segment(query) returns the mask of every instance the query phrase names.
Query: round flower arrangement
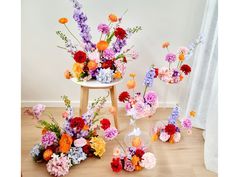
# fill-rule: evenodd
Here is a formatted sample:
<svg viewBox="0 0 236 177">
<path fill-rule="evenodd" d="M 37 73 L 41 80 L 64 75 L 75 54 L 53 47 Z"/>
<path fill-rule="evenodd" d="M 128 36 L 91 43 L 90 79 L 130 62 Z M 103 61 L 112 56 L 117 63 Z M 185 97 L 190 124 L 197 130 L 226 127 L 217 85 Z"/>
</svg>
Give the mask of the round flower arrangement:
<svg viewBox="0 0 236 177">
<path fill-rule="evenodd" d="M 105 140 L 109 141 L 113 140 L 118 134 L 117 128 L 112 127 L 110 122 L 107 118 L 101 119 L 97 117 L 100 110 L 103 106 L 105 102 L 107 97 L 101 97 L 95 100 L 89 107 L 87 112 L 80 117 L 76 117 L 73 113 L 73 109 L 70 104 L 70 101 L 67 96 L 63 96 L 63 99 L 66 106 L 66 111 L 61 114 L 64 120 L 63 126 L 61 128 L 53 116 L 49 113 L 50 122 L 40 119 L 39 114 L 41 115 L 45 110 L 45 106 L 39 105 L 34 106 L 33 109 L 29 109 L 24 112 L 29 115 L 33 116 L 37 119 L 39 124 L 38 128 L 42 128 L 42 135 L 41 142 L 35 145 L 32 149 L 30 153 L 32 157 L 35 162 L 47 162 L 46 166 L 49 173 L 54 176 L 64 176 L 69 173 L 69 170 L 71 166 L 77 165 L 89 157 L 94 157 L 101 158 L 105 152 L 106 148 L 106 144 Z M 103 130 L 105 141 L 97 132 L 98 130 Z"/>
<path fill-rule="evenodd" d="M 188 46 L 190 47 L 180 47 L 176 53 L 169 52 L 169 47 L 170 43 L 168 42 L 164 42 L 162 46 L 162 48 L 166 48 L 167 49 L 167 53 L 165 57 L 165 61 L 167 61 L 169 65 L 169 66 L 166 67 L 166 66 L 159 68 L 159 71 L 158 78 L 163 81 L 170 84 L 176 84 L 183 80 L 185 76 L 188 76 L 191 72 L 192 69 L 191 68 L 188 64 L 184 64 L 185 61 L 189 60 L 191 56 L 192 56 L 194 51 L 199 44 L 203 42 L 203 37 L 201 36 L 197 39 Z"/>
<path fill-rule="evenodd" d="M 152 129 L 152 140 L 155 141 L 158 139 L 159 139 L 163 142 L 168 142 L 172 144 L 174 143 L 178 143 L 181 139 L 181 134 L 180 129 L 177 124 L 177 120 L 179 117 L 179 115 L 180 111 L 178 106 L 174 107 L 172 112 L 170 116 L 169 117 L 167 122 L 161 121 L 157 122 L 155 126 Z M 191 134 L 192 125 L 192 121 L 191 118 L 194 118 L 196 114 L 194 111 L 191 111 L 189 115 L 185 118 L 181 120 L 181 128 L 187 130 L 187 134 Z"/>
<path fill-rule="evenodd" d="M 127 171 L 128 172 L 139 171 L 143 169 L 151 169 L 155 167 L 156 165 L 156 158 L 154 154 L 150 152 L 146 152 L 146 148 L 144 147 L 140 148 L 130 147 L 128 147 L 125 151 L 123 147 L 115 147 L 113 151 L 113 156 L 111 164 L 112 171 L 117 173 L 123 170 Z"/>
<path fill-rule="evenodd" d="M 60 18 L 59 23 L 63 25 L 74 41 L 73 41 L 62 32 L 57 30 L 56 34 L 65 42 L 65 47 L 59 46 L 58 47 L 63 49 L 70 53 L 72 58 L 74 62 L 72 71 L 66 70 L 64 74 L 66 79 L 76 78 L 80 81 L 85 81 L 93 79 L 103 83 L 111 83 L 112 81 L 121 79 L 125 73 L 127 62 L 127 57 L 134 61 L 139 55 L 133 50 L 133 46 L 129 47 L 125 49 L 128 39 L 135 33 L 139 32 L 142 28 L 140 26 L 136 26 L 131 28 L 125 28 L 121 26 L 122 21 L 124 16 L 127 11 L 122 15 L 118 17 L 114 14 L 109 14 L 107 23 L 102 23 L 97 26 L 97 29 L 100 34 L 99 40 L 95 43 L 92 41 L 92 37 L 90 33 L 90 28 L 87 23 L 88 18 L 82 10 L 82 7 L 79 0 L 72 0 L 74 9 L 73 18 L 77 24 L 79 32 L 81 38 L 79 39 L 72 33 L 68 26 L 69 20 L 66 18 Z"/>
</svg>

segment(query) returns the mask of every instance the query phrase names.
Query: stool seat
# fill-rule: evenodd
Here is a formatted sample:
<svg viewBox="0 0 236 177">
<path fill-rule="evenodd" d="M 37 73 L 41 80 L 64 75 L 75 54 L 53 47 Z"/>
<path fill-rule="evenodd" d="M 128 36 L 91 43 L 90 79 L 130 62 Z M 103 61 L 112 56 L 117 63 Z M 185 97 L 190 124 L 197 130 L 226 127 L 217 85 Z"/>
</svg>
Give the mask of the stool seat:
<svg viewBox="0 0 236 177">
<path fill-rule="evenodd" d="M 80 115 L 81 115 L 87 111 L 88 102 L 89 98 L 89 90 L 92 89 L 108 89 L 110 92 L 111 102 L 113 107 L 115 108 L 115 113 L 114 111 L 113 115 L 115 126 L 118 130 L 119 129 L 118 124 L 118 107 L 116 89 L 116 85 L 122 82 L 124 80 L 122 79 L 111 83 L 105 84 L 107 83 L 102 83 L 98 81 L 94 80 L 84 81 L 78 81 L 78 79 L 76 78 L 71 78 L 71 82 L 72 81 L 77 84 L 80 85 Z"/>
</svg>

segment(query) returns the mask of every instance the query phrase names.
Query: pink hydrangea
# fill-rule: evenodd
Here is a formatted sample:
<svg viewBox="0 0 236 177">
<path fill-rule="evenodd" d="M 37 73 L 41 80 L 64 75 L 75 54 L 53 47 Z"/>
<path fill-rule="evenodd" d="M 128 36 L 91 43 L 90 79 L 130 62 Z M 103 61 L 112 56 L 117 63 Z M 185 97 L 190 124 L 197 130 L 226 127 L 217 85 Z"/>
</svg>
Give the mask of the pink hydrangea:
<svg viewBox="0 0 236 177">
<path fill-rule="evenodd" d="M 42 137 L 41 139 L 42 145 L 46 148 L 54 144 L 58 143 L 57 137 L 55 133 L 50 131 L 47 131 Z"/>
<path fill-rule="evenodd" d="M 157 99 L 157 94 L 153 91 L 148 91 L 145 95 L 145 100 L 147 103 L 152 105 L 156 103 L 158 98 Z"/>
<path fill-rule="evenodd" d="M 45 109 L 46 106 L 42 104 L 38 104 L 34 106 L 33 105 L 32 112 L 33 110 L 33 114 L 38 120 L 39 118 L 40 117 L 42 113 Z"/>
<path fill-rule="evenodd" d="M 192 127 L 192 123 L 190 119 L 188 118 L 184 118 L 186 119 L 182 120 L 182 124 L 181 122 L 183 128 L 187 129 L 191 129 Z"/>
<path fill-rule="evenodd" d="M 47 170 L 50 174 L 51 175 L 58 177 L 67 175 L 69 173 L 69 169 L 71 165 L 71 163 L 68 157 L 63 155 L 63 153 L 59 158 L 59 155 L 53 154 L 52 157 L 52 159 L 48 161 L 47 165 L 46 163 Z"/>
<path fill-rule="evenodd" d="M 104 136 L 108 141 L 109 139 L 109 141 L 114 139 L 118 134 L 118 130 L 117 129 L 113 127 L 111 127 L 107 128 L 104 132 Z"/>
</svg>

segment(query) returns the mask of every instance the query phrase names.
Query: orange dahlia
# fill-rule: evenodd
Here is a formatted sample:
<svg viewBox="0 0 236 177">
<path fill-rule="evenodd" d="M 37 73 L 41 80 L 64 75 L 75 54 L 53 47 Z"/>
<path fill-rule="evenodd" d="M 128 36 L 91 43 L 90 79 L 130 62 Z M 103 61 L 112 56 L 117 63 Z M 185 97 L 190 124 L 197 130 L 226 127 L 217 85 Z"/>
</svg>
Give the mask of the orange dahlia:
<svg viewBox="0 0 236 177">
<path fill-rule="evenodd" d="M 69 151 L 71 147 L 73 141 L 71 136 L 65 133 L 64 134 L 63 133 L 59 142 L 59 148 L 60 152 L 65 153 Z"/>
<path fill-rule="evenodd" d="M 69 21 L 68 20 L 67 18 L 60 18 L 58 21 L 60 22 L 58 23 L 65 24 Z"/>
<path fill-rule="evenodd" d="M 107 49 L 108 45 L 109 44 L 105 41 L 102 40 L 98 42 L 96 46 L 98 47 L 96 48 L 100 51 L 103 51 Z"/>
<path fill-rule="evenodd" d="M 110 14 L 109 16 L 109 20 L 112 22 L 117 22 L 118 19 L 116 15 L 114 14 Z"/>
<path fill-rule="evenodd" d="M 45 161 L 46 161 L 50 160 L 53 153 L 54 152 L 50 149 L 46 149 L 43 154 L 43 157 Z"/>
</svg>

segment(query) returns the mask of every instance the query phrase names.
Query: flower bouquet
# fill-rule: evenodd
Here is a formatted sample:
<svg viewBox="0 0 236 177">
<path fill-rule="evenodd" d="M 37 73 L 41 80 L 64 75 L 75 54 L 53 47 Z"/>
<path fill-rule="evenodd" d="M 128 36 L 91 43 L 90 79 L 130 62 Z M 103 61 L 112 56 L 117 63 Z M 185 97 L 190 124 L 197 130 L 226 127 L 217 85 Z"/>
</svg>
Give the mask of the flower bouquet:
<svg viewBox="0 0 236 177">
<path fill-rule="evenodd" d="M 156 68 L 152 65 L 148 70 L 145 76 L 144 83 L 145 87 L 143 95 L 139 92 L 135 92 L 136 83 L 135 78 L 135 74 L 129 74 L 132 79 L 127 82 L 127 85 L 128 89 L 132 90 L 132 91 L 131 95 L 128 91 L 123 91 L 119 96 L 119 101 L 125 103 L 125 108 L 128 116 L 130 116 L 130 125 L 134 126 L 133 127 L 133 130 L 127 134 L 124 139 L 127 146 L 132 146 L 138 148 L 142 146 L 148 146 L 148 139 L 149 141 L 148 135 L 141 131 L 140 128 L 137 128 L 135 123 L 137 119 L 139 119 L 152 116 L 156 111 L 156 109 L 158 106 L 158 98 L 157 94 L 153 91 L 147 91 L 148 87 L 152 87 L 154 79 L 158 76 L 158 69 Z"/>
<path fill-rule="evenodd" d="M 113 151 L 113 159 L 112 157 L 111 167 L 114 172 L 119 172 L 123 169 L 128 172 L 137 171 L 139 171 L 143 169 L 143 168 L 147 169 L 151 169 L 155 167 L 156 163 L 156 158 L 154 154 L 150 152 L 147 152 L 145 147 L 140 148 L 130 147 L 127 148 L 126 151 L 122 148 L 118 147 L 115 147 Z"/>
<path fill-rule="evenodd" d="M 165 57 L 165 62 L 166 60 L 169 64 L 169 66 L 167 67 L 161 67 L 159 70 L 159 76 L 158 74 L 159 79 L 167 83 L 174 84 L 176 84 L 183 80 L 185 74 L 186 77 L 191 71 L 191 67 L 187 64 L 184 64 L 184 61 L 186 61 L 192 56 L 194 51 L 199 44 L 203 42 L 203 38 L 204 37 L 200 36 L 192 43 L 191 43 L 189 47 L 180 47 L 176 53 L 169 52 L 169 47 L 170 43 L 168 42 L 164 42 L 162 46 L 162 48 L 166 48 L 168 53 L 167 54 Z M 176 63 L 176 66 L 173 66 L 174 63 Z"/>
<path fill-rule="evenodd" d="M 88 157 L 94 157 L 101 158 L 105 151 L 105 147 L 106 143 L 102 137 L 98 135 L 98 131 L 102 129 L 104 130 L 105 140 L 111 140 L 116 137 L 118 133 L 117 129 L 111 127 L 108 119 L 103 119 L 99 121 L 98 115 L 99 111 L 103 106 L 106 100 L 106 97 L 101 97 L 95 100 L 89 107 L 88 111 L 80 117 L 74 117 L 72 108 L 70 104 L 70 101 L 67 96 L 64 96 L 63 99 L 66 106 L 66 111 L 62 115 L 64 122 L 62 128 L 61 128 L 52 115 L 53 114 L 47 113 L 51 121 L 48 121 L 39 119 L 40 115 L 44 112 L 45 106 L 40 104 L 35 106 L 31 109 L 26 110 L 27 113 L 36 117 L 39 125 L 37 127 L 42 129 L 42 133 L 41 142 L 37 144 L 33 147 L 31 151 L 31 155 L 34 161 L 39 162 L 46 162 L 47 171 L 54 176 L 63 176 L 69 173 L 70 167 L 79 164 L 83 161 Z"/>
<path fill-rule="evenodd" d="M 178 106 L 174 107 L 172 112 L 168 119 L 168 121 L 166 122 L 159 121 L 153 128 L 152 131 L 152 140 L 155 141 L 159 138 L 162 142 L 168 142 L 172 144 L 174 143 L 178 143 L 181 139 L 181 134 L 180 129 L 177 124 L 177 122 L 176 122 L 179 117 L 180 110 Z M 192 124 L 191 118 L 195 117 L 196 113 L 193 111 L 191 111 L 187 117 L 181 120 L 181 125 L 182 129 L 187 130 L 187 134 L 191 134 Z"/>
<path fill-rule="evenodd" d="M 100 33 L 100 37 L 97 43 L 92 42 L 92 38 L 90 33 L 90 29 L 87 23 L 87 17 L 83 11 L 79 0 L 72 0 L 74 11 L 73 17 L 77 24 L 79 32 L 81 39 L 78 39 L 70 30 L 67 25 L 69 19 L 65 18 L 60 18 L 59 23 L 63 24 L 65 28 L 74 39 L 77 42 L 75 43 L 70 39 L 61 31 L 57 31 L 56 33 L 65 43 L 65 47 L 57 46 L 63 49 L 70 53 L 75 62 L 73 65 L 72 73 L 67 69 L 64 74 L 66 79 L 76 78 L 79 81 L 86 81 L 94 79 L 102 83 L 110 83 L 114 80 L 119 80 L 124 76 L 128 59 L 126 58 L 135 59 L 139 56 L 133 49 L 134 46 L 132 46 L 123 50 L 132 34 L 136 33 L 141 30 L 141 26 L 137 26 L 130 28 L 123 28 L 121 24 L 124 15 L 127 11 L 123 15 L 119 17 L 111 13 L 108 17 L 108 22 L 99 24 L 97 29 Z"/>
</svg>

